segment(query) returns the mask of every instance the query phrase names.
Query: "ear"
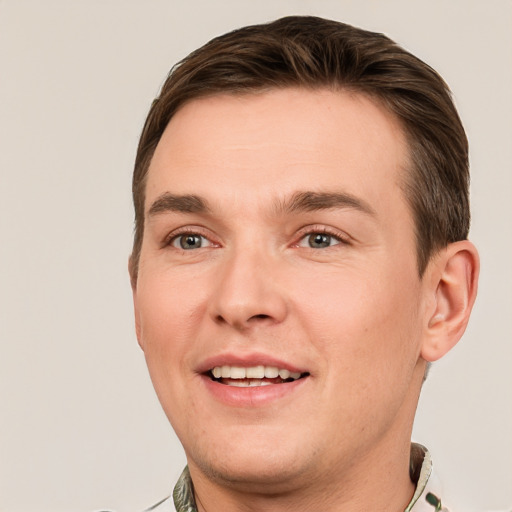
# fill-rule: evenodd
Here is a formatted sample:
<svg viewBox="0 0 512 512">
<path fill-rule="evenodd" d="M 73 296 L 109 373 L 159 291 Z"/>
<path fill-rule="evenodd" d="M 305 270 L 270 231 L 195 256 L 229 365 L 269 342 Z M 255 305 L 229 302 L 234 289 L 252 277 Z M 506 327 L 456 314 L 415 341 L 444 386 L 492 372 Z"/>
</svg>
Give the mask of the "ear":
<svg viewBox="0 0 512 512">
<path fill-rule="evenodd" d="M 440 359 L 458 342 L 465 331 L 476 296 L 479 270 L 479 259 L 477 250 L 471 242 L 465 240 L 450 244 L 432 259 L 426 271 L 427 285 L 430 293 L 433 298 L 427 313 L 424 338 L 422 343 L 421 354 L 422 358 L 430 362 Z"/>
<path fill-rule="evenodd" d="M 141 333 L 140 316 L 138 308 L 137 295 L 137 277 L 133 260 L 133 255 L 130 255 L 128 262 L 128 270 L 129 272 L 132 291 L 132 295 L 134 307 L 135 326 L 136 336 L 140 347 L 144 351 Z"/>
</svg>

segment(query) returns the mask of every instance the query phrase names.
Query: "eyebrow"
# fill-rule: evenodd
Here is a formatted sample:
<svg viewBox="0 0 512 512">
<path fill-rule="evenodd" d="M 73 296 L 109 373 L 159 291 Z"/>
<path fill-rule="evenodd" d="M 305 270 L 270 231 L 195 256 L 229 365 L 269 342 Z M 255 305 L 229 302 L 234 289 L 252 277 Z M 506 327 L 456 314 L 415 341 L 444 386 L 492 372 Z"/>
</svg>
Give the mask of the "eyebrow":
<svg viewBox="0 0 512 512">
<path fill-rule="evenodd" d="M 306 191 L 294 193 L 290 198 L 277 201 L 275 210 L 279 213 L 291 213 L 308 212 L 331 209 L 345 208 L 358 210 L 366 214 L 374 216 L 376 212 L 367 202 L 351 194 L 338 192 L 319 192 Z M 168 212 L 187 213 L 209 213 L 211 210 L 206 200 L 196 195 L 191 194 L 183 195 L 178 195 L 167 192 L 157 198 L 152 204 L 147 215 L 152 216 Z"/>
<path fill-rule="evenodd" d="M 318 192 L 306 191 L 304 192 L 297 192 L 292 195 L 290 199 L 280 202 L 278 206 L 278 210 L 286 213 L 309 212 L 330 209 L 344 208 L 357 210 L 372 216 L 376 215 L 375 210 L 365 201 L 349 193 L 337 192 Z"/>
<path fill-rule="evenodd" d="M 211 211 L 206 201 L 200 197 L 195 195 L 177 195 L 166 192 L 160 196 L 154 201 L 149 209 L 148 214 L 150 216 L 168 212 L 187 213 L 203 213 Z"/>
</svg>

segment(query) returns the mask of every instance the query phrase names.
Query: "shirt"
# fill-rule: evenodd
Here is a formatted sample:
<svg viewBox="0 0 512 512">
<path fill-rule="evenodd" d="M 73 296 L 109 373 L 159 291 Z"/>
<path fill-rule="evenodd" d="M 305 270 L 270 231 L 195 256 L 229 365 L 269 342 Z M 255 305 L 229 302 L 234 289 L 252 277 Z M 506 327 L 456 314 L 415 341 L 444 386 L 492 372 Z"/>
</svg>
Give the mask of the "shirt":
<svg viewBox="0 0 512 512">
<path fill-rule="evenodd" d="M 439 489 L 435 488 L 435 482 L 432 476 L 432 472 L 433 466 L 430 454 L 426 448 L 414 442 L 411 447 L 410 473 L 412 481 L 416 483 L 416 489 L 412 499 L 404 511 L 405 512 L 450 512 L 449 509 L 442 505 Z M 198 512 L 194 496 L 193 485 L 188 468 L 186 466 L 174 488 L 173 494 L 146 510 L 145 512 Z"/>
</svg>

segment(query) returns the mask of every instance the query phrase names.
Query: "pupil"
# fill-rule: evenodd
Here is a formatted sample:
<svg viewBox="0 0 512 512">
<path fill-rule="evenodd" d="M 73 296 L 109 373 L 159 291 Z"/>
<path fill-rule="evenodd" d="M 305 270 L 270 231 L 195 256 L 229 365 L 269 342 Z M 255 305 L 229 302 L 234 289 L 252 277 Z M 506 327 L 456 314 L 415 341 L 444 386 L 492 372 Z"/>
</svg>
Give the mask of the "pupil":
<svg viewBox="0 0 512 512">
<path fill-rule="evenodd" d="M 180 242 L 181 248 L 186 250 L 187 249 L 200 248 L 201 246 L 201 240 L 200 236 L 196 235 L 185 235 L 181 237 Z"/>
<path fill-rule="evenodd" d="M 322 248 L 329 247 L 331 238 L 330 235 L 319 233 L 314 234 L 310 235 L 309 239 L 309 243 L 311 247 L 316 248 Z"/>
</svg>

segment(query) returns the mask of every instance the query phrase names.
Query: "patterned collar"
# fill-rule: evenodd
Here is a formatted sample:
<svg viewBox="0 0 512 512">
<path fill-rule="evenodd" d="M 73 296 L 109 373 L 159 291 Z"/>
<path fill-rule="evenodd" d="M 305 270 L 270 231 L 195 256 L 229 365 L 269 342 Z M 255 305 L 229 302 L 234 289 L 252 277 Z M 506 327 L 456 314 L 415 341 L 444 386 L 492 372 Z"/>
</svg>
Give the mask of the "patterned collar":
<svg viewBox="0 0 512 512">
<path fill-rule="evenodd" d="M 411 446 L 411 454 L 410 469 L 411 479 L 416 482 L 416 490 L 412 499 L 404 512 L 449 512 L 449 510 L 441 505 L 441 501 L 439 495 L 439 491 L 433 488 L 432 469 L 432 460 L 430 454 L 426 448 L 418 444 L 413 443 Z M 193 485 L 188 468 L 186 466 L 174 488 L 173 495 L 158 503 L 145 512 L 170 512 L 175 510 L 177 512 L 198 512 L 194 497 Z"/>
<path fill-rule="evenodd" d="M 412 499 L 404 512 L 449 512 L 448 508 L 442 507 L 439 490 L 435 488 L 435 480 L 432 475 L 433 471 L 433 465 L 431 455 L 425 447 L 419 444 L 411 443 L 410 472 L 411 480 L 416 483 L 416 489 Z"/>
</svg>

